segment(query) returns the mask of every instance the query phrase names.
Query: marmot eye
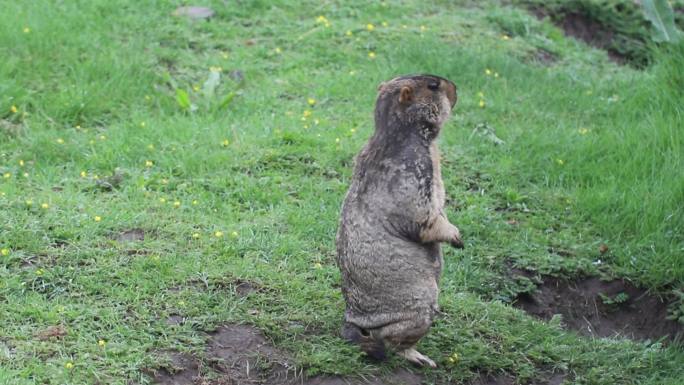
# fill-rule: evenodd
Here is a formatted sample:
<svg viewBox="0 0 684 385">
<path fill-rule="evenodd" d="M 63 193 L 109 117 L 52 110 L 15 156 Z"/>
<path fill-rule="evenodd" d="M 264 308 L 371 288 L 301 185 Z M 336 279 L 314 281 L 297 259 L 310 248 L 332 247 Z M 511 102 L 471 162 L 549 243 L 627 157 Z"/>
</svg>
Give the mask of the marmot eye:
<svg viewBox="0 0 684 385">
<path fill-rule="evenodd" d="M 435 91 L 439 89 L 439 82 L 429 82 L 427 88 L 433 91 Z"/>
</svg>

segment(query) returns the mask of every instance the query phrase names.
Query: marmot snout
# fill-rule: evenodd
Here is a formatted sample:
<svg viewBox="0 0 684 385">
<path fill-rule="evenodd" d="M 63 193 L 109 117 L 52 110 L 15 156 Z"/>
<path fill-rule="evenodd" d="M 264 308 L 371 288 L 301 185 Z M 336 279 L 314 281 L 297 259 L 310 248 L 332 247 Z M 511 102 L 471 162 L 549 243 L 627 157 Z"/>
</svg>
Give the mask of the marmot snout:
<svg viewBox="0 0 684 385">
<path fill-rule="evenodd" d="M 439 243 L 447 242 L 456 247 L 463 247 L 458 229 L 448 221 L 444 213 L 445 193 L 441 176 L 439 154 L 435 140 L 456 102 L 456 87 L 451 81 L 434 75 L 415 75 L 395 78 L 380 85 L 375 110 L 375 133 L 357 156 L 351 185 L 343 204 L 337 238 L 337 261 L 343 277 L 342 291 L 346 302 L 344 338 L 356 343 L 372 357 L 383 358 L 387 347 L 411 361 L 423 365 L 435 366 L 433 361 L 415 350 L 414 346 L 427 332 L 437 311 L 438 285 L 443 263 Z"/>
</svg>

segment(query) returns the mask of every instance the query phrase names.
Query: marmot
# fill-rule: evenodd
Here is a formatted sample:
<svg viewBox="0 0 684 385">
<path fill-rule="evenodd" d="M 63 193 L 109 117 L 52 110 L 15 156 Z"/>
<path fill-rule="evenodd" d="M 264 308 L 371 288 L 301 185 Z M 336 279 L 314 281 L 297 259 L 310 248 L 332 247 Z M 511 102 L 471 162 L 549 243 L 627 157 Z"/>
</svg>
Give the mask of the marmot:
<svg viewBox="0 0 684 385">
<path fill-rule="evenodd" d="M 346 303 L 342 335 L 346 340 L 358 344 L 371 358 L 384 359 L 388 348 L 412 362 L 421 365 L 437 366 L 432 360 L 414 349 L 415 344 L 426 334 L 438 309 L 438 285 L 443 263 L 439 242 L 449 242 L 453 247 L 463 248 L 459 230 L 448 221 L 444 212 L 445 195 L 436 140 L 442 126 L 449 117 L 457 98 L 455 85 L 447 79 L 431 75 L 412 75 L 395 78 L 380 85 L 375 108 L 375 132 L 356 158 L 352 181 L 343 204 L 336 241 L 337 261 L 343 280 L 342 290 Z"/>
</svg>

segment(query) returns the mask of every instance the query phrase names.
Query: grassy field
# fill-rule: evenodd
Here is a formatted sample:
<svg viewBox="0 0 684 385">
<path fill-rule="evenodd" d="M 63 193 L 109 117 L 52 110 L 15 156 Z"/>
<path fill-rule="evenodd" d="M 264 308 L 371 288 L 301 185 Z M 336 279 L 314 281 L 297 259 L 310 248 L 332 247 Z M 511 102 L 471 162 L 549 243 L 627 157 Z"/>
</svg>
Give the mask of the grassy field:
<svg viewBox="0 0 684 385">
<path fill-rule="evenodd" d="M 568 382 L 583 384 L 683 384 L 684 354 L 681 347 L 616 338 L 590 339 L 562 329 L 558 322 L 543 323 L 510 306 L 518 292 L 531 289 L 510 277 L 511 266 L 559 276 L 597 275 L 626 278 L 666 296 L 684 292 L 684 74 L 684 44 L 655 52 L 655 64 L 641 71 L 612 63 L 603 52 L 563 36 L 562 31 L 519 8 L 470 1 L 334 2 L 205 2 L 217 11 L 210 21 L 193 21 L 171 15 L 179 1 L 0 2 L 0 249 L 0 384 L 148 383 L 144 369 L 158 366 L 157 353 L 174 349 L 200 355 L 204 348 L 203 332 L 225 323 L 244 322 L 258 327 L 310 374 L 373 375 L 405 363 L 372 364 L 337 336 L 344 308 L 333 250 L 339 207 L 349 183 L 353 157 L 372 132 L 372 113 L 377 84 L 401 73 L 434 73 L 451 79 L 459 87 L 459 101 L 441 139 L 449 218 L 463 231 L 465 251 L 446 250 L 440 303 L 445 314 L 419 346 L 440 368 L 422 371 L 428 384 L 460 383 L 483 373 L 509 373 L 522 384 L 554 369 L 569 373 Z M 228 288 L 244 281 L 259 289 L 240 297 Z M 554 64 L 532 60 L 540 48 L 554 54 Z M 168 326 L 171 314 L 185 317 L 183 325 Z M 673 304 L 672 315 L 684 317 L 684 305 Z"/>
</svg>

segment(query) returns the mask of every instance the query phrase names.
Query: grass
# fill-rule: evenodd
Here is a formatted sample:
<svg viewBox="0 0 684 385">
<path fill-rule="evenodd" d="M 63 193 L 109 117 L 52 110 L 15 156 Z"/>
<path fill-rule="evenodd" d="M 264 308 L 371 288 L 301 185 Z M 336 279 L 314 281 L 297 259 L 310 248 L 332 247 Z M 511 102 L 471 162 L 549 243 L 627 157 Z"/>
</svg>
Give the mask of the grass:
<svg viewBox="0 0 684 385">
<path fill-rule="evenodd" d="M 564 37 L 555 27 L 525 14 L 522 9 L 467 2 L 308 3 L 255 1 L 233 6 L 208 2 L 218 13 L 210 22 L 194 22 L 170 16 L 178 2 L 99 1 L 49 3 L 1 2 L 0 25 L 0 210 L 4 219 L 0 225 L 0 325 L 0 383 L 121 383 L 150 381 L 141 370 L 158 364 L 157 353 L 169 349 L 203 352 L 202 331 L 226 322 L 247 322 L 259 327 L 311 374 L 370 374 L 401 364 L 397 359 L 384 366 L 371 365 L 337 337 L 343 306 L 334 258 L 334 239 L 341 200 L 349 183 L 353 156 L 372 132 L 372 110 L 377 84 L 398 74 L 422 72 L 441 74 L 459 86 L 459 102 L 441 140 L 449 216 L 464 232 L 466 251 L 447 250 L 440 305 L 448 316 L 438 321 L 420 347 L 440 364 L 439 370 L 424 372 L 432 383 L 471 379 L 479 372 L 509 372 L 522 383 L 552 369 L 567 371 L 580 384 L 676 384 L 684 378 L 681 347 L 616 339 L 587 339 L 562 330 L 557 323 L 538 322 L 508 305 L 519 291 L 529 290 L 508 277 L 511 264 L 557 275 L 597 274 L 626 277 L 666 294 L 684 288 L 684 199 L 682 117 L 682 45 L 661 53 L 653 67 L 640 71 L 611 64 L 604 53 Z M 239 278 L 264 288 L 242 299 L 226 289 Z M 560 60 L 549 68 L 527 60 L 540 47 L 556 53 Z M 526 33 L 503 39 L 500 20 L 515 20 Z M 129 229 L 144 229 L 144 241 L 118 242 L 117 235 Z M 53 325 L 64 325 L 66 337 L 41 340 L 38 334 Z M 498 146 L 472 129 L 488 126 L 506 143 Z M 165 324 L 169 314 L 183 315 L 189 322 L 174 328 Z M 207 82 L 213 69 L 221 68 L 219 84 Z M 453 364 L 446 359 L 455 351 L 461 358 Z M 611 250 L 603 256 L 598 250 L 604 242 Z M 179 89 L 189 96 L 178 103 Z"/>
</svg>

